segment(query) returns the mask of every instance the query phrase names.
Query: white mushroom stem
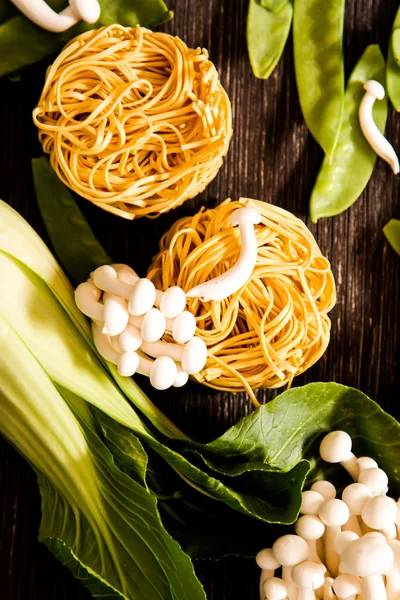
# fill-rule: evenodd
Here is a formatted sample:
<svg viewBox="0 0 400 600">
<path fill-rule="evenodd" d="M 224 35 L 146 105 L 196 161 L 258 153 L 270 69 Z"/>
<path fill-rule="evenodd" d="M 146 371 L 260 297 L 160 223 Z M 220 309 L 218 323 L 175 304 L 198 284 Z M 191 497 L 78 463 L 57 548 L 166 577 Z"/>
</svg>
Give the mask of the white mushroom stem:
<svg viewBox="0 0 400 600">
<path fill-rule="evenodd" d="M 394 556 L 394 561 L 392 567 L 385 573 L 386 579 L 386 589 L 388 600 L 399 600 L 400 596 L 400 542 L 396 540 L 388 540 L 388 543 L 393 552 Z"/>
<path fill-rule="evenodd" d="M 76 289 L 74 293 L 75 298 L 75 302 L 79 310 L 89 318 L 99 321 L 104 321 L 104 305 L 99 300 L 101 296 L 101 290 L 97 288 L 93 282 L 86 281 L 88 282 L 81 283 Z"/>
<path fill-rule="evenodd" d="M 151 343 L 143 341 L 141 346 L 141 350 L 150 356 L 155 357 L 164 356 L 168 356 L 176 362 L 181 363 L 183 370 L 192 375 L 201 371 L 205 365 L 207 357 L 207 348 L 204 342 L 200 338 L 194 337 L 185 345 L 181 345 L 163 341 L 159 341 Z"/>
<path fill-rule="evenodd" d="M 126 302 L 123 298 L 110 294 L 105 293 L 103 296 L 104 310 L 104 322 L 103 333 L 112 336 L 116 336 L 122 333 L 125 329 L 128 323 L 129 315 Z"/>
<path fill-rule="evenodd" d="M 382 85 L 378 82 L 374 80 L 369 80 L 363 86 L 366 91 L 359 108 L 359 119 L 361 128 L 364 136 L 374 151 L 384 160 L 390 165 L 395 175 L 399 173 L 399 160 L 393 147 L 379 130 L 374 121 L 373 114 L 373 106 L 376 100 L 382 100 L 385 95 L 385 91 Z"/>
<path fill-rule="evenodd" d="M 322 587 L 323 596 L 322 594 L 323 600 L 333 600 L 337 597 L 334 594 L 332 587 L 334 579 L 330 577 L 326 577 L 324 581 L 323 588 Z"/>
<path fill-rule="evenodd" d="M 359 473 L 359 468 L 356 456 L 351 452 L 352 444 L 351 437 L 346 432 L 338 430 L 340 431 L 332 431 L 324 437 L 320 445 L 320 455 L 323 460 L 329 463 L 340 463 L 348 472 L 355 482 L 357 480 Z"/>
<path fill-rule="evenodd" d="M 338 499 L 332 499 L 324 502 L 319 511 L 319 517 L 326 527 L 325 532 L 325 555 L 326 565 L 332 577 L 336 577 L 340 560 L 339 556 L 334 548 L 334 544 L 337 534 L 341 532 L 341 526 L 349 520 L 349 510 L 346 504 L 342 501 Z"/>
<path fill-rule="evenodd" d="M 261 215 L 256 209 L 249 207 L 244 207 L 233 212 L 230 219 L 233 226 L 239 225 L 241 241 L 241 249 L 239 257 L 235 265 L 229 270 L 217 277 L 193 288 L 187 292 L 186 297 L 199 298 L 204 302 L 213 300 L 216 301 L 222 300 L 233 294 L 246 284 L 253 272 L 257 258 L 257 240 L 253 226 L 261 222 Z"/>
<path fill-rule="evenodd" d="M 72 9 L 80 18 L 82 20 L 90 24 L 94 24 L 100 17 L 101 12 L 100 7 L 98 0 L 70 0 L 70 5 Z"/>
<path fill-rule="evenodd" d="M 110 340 L 108 336 L 102 333 L 101 327 L 96 323 L 93 320 L 91 324 L 92 330 L 93 340 L 96 348 L 100 355 L 108 361 L 116 365 L 117 365 L 120 354 L 112 347 Z"/>
<path fill-rule="evenodd" d="M 264 600 L 264 582 L 268 579 L 273 577 L 276 569 L 280 568 L 280 564 L 275 557 L 273 553 L 272 548 L 265 548 L 258 552 L 255 559 L 257 564 L 261 570 L 259 590 L 260 592 L 260 600 Z"/>
<path fill-rule="evenodd" d="M 80 16 L 71 5 L 59 13 L 55 12 L 44 0 L 35 0 L 34 2 L 31 0 L 10 0 L 27 18 L 40 27 L 46 30 L 57 33 L 65 31 L 69 29 L 82 19 Z"/>
<path fill-rule="evenodd" d="M 128 299 L 131 293 L 133 286 L 123 282 L 117 276 L 116 270 L 110 265 L 103 265 L 95 270 L 91 275 L 94 283 L 98 288 L 105 292 L 122 297 L 123 298 Z"/>
</svg>

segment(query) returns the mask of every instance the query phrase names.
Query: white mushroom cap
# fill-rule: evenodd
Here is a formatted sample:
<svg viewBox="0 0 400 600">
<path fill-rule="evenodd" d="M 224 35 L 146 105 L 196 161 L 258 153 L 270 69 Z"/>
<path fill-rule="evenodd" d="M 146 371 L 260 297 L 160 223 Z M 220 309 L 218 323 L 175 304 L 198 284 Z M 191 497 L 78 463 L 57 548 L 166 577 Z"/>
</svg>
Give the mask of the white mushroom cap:
<svg viewBox="0 0 400 600">
<path fill-rule="evenodd" d="M 255 225 L 261 223 L 261 216 L 260 212 L 256 209 L 251 207 L 244 207 L 234 211 L 231 215 L 230 219 L 231 225 L 236 226 L 242 224 L 248 224 Z"/>
<path fill-rule="evenodd" d="M 138 349 L 142 343 L 142 339 L 140 331 L 138 328 L 130 324 L 128 324 L 123 332 L 119 335 L 119 342 L 121 350 L 127 352 L 132 352 Z"/>
<path fill-rule="evenodd" d="M 365 524 L 374 529 L 385 529 L 391 526 L 394 522 L 397 516 L 397 506 L 393 499 L 386 496 L 382 496 L 378 495 L 371 498 L 366 502 L 362 510 L 361 517 Z"/>
<path fill-rule="evenodd" d="M 205 343 L 201 338 L 197 337 L 193 337 L 185 346 L 182 356 L 182 367 L 185 371 L 191 375 L 200 372 L 204 367 L 206 363 L 207 357 L 207 347 Z"/>
<path fill-rule="evenodd" d="M 196 320 L 194 316 L 191 312 L 187 311 L 183 311 L 178 316 L 174 318 L 172 325 L 172 336 L 175 341 L 181 344 L 185 344 L 191 340 L 195 334 L 196 330 Z"/>
<path fill-rule="evenodd" d="M 307 542 L 299 536 L 288 534 L 277 539 L 272 547 L 273 553 L 278 562 L 283 566 L 289 566 L 297 565 L 308 558 L 309 550 Z"/>
<path fill-rule="evenodd" d="M 173 384 L 173 387 L 180 388 L 178 387 L 183 387 L 187 382 L 189 378 L 189 374 L 183 370 L 181 366 L 177 363 L 177 374 Z"/>
<path fill-rule="evenodd" d="M 275 571 L 276 569 L 280 568 L 281 565 L 276 558 L 273 552 L 272 548 L 267 548 L 260 550 L 257 554 L 255 558 L 256 562 L 260 569 L 267 570 L 271 570 Z"/>
<path fill-rule="evenodd" d="M 367 486 L 372 492 L 375 495 L 379 494 L 386 490 L 388 483 L 388 477 L 385 472 L 381 469 L 377 468 L 369 468 L 360 472 L 358 479 L 358 482 L 363 484 Z"/>
<path fill-rule="evenodd" d="M 308 589 L 315 590 L 322 586 L 324 582 L 326 567 L 322 564 L 309 561 L 305 561 L 293 568 L 291 572 L 291 577 L 294 583 L 301 589 Z"/>
<path fill-rule="evenodd" d="M 333 588 L 338 597 L 346 599 L 354 596 L 361 593 L 363 587 L 362 582 L 360 578 L 356 576 L 348 574 L 341 574 L 334 580 L 333 584 Z"/>
<path fill-rule="evenodd" d="M 311 491 L 315 491 L 322 495 L 325 500 L 332 499 L 336 497 L 336 489 L 334 485 L 330 482 L 325 480 L 317 481 L 311 486 Z"/>
<path fill-rule="evenodd" d="M 122 376 L 131 376 L 135 374 L 139 364 L 139 355 L 135 352 L 125 352 L 119 356 L 117 365 L 119 374 Z"/>
<path fill-rule="evenodd" d="M 342 564 L 348 573 L 360 577 L 369 577 L 373 575 L 380 575 L 390 569 L 394 561 L 394 556 L 393 551 L 387 543 L 385 537 L 378 533 L 372 532 L 348 544 L 343 553 L 342 558 Z M 384 541 L 382 544 L 382 537 Z"/>
<path fill-rule="evenodd" d="M 331 463 L 337 463 L 349 460 L 352 456 L 352 441 L 350 436 L 345 431 L 332 431 L 323 438 L 319 449 L 321 458 L 325 461 Z"/>
<path fill-rule="evenodd" d="M 263 585 L 263 591 L 267 599 L 268 600 L 284 600 L 287 598 L 288 588 L 287 583 L 280 578 L 273 577 L 266 580 Z"/>
<path fill-rule="evenodd" d="M 155 308 L 151 308 L 144 316 L 142 321 L 141 328 L 141 335 L 144 341 L 149 342 L 155 342 L 159 340 L 164 335 L 166 326 L 166 320 L 163 314 L 159 310 Z"/>
<path fill-rule="evenodd" d="M 347 505 L 351 514 L 356 515 L 361 515 L 362 510 L 365 504 L 369 499 L 373 497 L 371 490 L 366 486 L 360 483 L 352 483 L 344 489 L 342 495 L 342 499 Z"/>
<path fill-rule="evenodd" d="M 342 555 L 345 549 L 349 543 L 359 538 L 359 536 L 354 532 L 349 530 L 347 531 L 342 531 L 337 534 L 334 541 L 334 549 L 337 554 Z"/>
<path fill-rule="evenodd" d="M 321 538 L 325 530 L 325 526 L 322 522 L 317 516 L 311 515 L 304 515 L 299 518 L 296 523 L 295 528 L 296 534 L 306 540 L 315 540 Z"/>
<path fill-rule="evenodd" d="M 374 80 L 368 80 L 364 85 L 364 90 L 378 100 L 382 100 L 385 96 L 385 91 L 383 86 L 378 81 Z"/>
<path fill-rule="evenodd" d="M 140 278 L 135 283 L 129 296 L 128 305 L 129 313 L 135 316 L 140 316 L 146 314 L 154 305 L 156 297 L 156 289 L 153 283 L 148 278 Z"/>
<path fill-rule="evenodd" d="M 361 457 L 357 458 L 357 463 L 359 467 L 360 472 L 368 468 L 378 468 L 378 464 L 375 460 L 370 457 Z"/>
<path fill-rule="evenodd" d="M 151 368 L 150 373 L 150 383 L 154 388 L 159 390 L 163 390 L 167 389 L 172 386 L 175 380 L 177 373 L 177 367 L 175 362 L 171 358 L 167 357 L 158 357 L 154 362 Z"/>
<path fill-rule="evenodd" d="M 183 312 L 185 308 L 186 304 L 186 296 L 184 292 L 180 287 L 176 286 L 172 286 L 166 290 L 163 294 L 161 298 L 160 305 L 160 309 L 166 318 L 175 318 Z"/>
<path fill-rule="evenodd" d="M 310 490 L 302 493 L 302 503 L 300 513 L 304 515 L 317 515 L 321 506 L 325 501 L 324 497 L 319 493 L 315 491 Z"/>
<path fill-rule="evenodd" d="M 329 527 L 336 527 L 344 525 L 349 519 L 350 515 L 349 510 L 346 504 L 341 500 L 335 498 L 324 502 L 319 511 L 318 515 L 322 522 Z"/>
</svg>

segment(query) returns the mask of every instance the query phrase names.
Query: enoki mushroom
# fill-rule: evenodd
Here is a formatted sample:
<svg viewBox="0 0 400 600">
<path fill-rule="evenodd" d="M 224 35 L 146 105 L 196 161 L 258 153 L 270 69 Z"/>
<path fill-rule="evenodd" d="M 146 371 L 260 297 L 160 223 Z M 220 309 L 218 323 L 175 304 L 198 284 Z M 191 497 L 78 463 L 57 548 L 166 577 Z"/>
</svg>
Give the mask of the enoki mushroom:
<svg viewBox="0 0 400 600">
<path fill-rule="evenodd" d="M 326 350 L 330 336 L 330 320 L 327 314 L 335 304 L 335 284 L 328 260 L 323 256 L 312 234 L 303 222 L 287 211 L 263 202 L 247 199 L 232 202 L 226 201 L 214 209 L 203 209 L 194 216 L 179 219 L 160 240 L 160 251 L 154 259 L 147 275 L 159 289 L 166 290 L 171 286 L 178 285 L 186 291 L 227 271 L 237 262 L 241 248 L 239 231 L 230 224 L 230 217 L 234 211 L 243 206 L 253 207 L 261 213 L 261 223 L 255 226 L 258 250 L 256 264 L 248 283 L 224 300 L 204 302 L 197 298 L 188 298 L 188 308 L 196 316 L 197 328 L 196 335 L 204 340 L 209 351 L 205 368 L 194 376 L 199 382 L 219 390 L 234 392 L 246 390 L 256 405 L 258 404 L 253 390 L 260 388 L 277 388 L 291 383 L 293 378 L 312 366 Z"/>
<path fill-rule="evenodd" d="M 39 130 L 39 138 L 54 170 L 67 186 L 103 209 L 128 219 L 141 216 L 155 217 L 178 206 L 201 192 L 216 175 L 227 151 L 232 132 L 230 102 L 219 81 L 217 72 L 205 49 L 189 49 L 181 39 L 164 33 L 155 33 L 143 28 L 125 28 L 119 24 L 80 34 L 66 46 L 47 72 L 45 84 L 38 105 L 33 112 L 33 120 Z"/>
</svg>

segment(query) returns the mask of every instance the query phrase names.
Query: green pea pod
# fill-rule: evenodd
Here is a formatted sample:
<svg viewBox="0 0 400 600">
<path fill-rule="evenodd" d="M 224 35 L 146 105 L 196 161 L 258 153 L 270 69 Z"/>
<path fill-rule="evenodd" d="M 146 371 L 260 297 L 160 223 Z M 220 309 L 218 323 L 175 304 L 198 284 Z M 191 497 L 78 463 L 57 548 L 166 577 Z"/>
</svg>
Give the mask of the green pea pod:
<svg viewBox="0 0 400 600">
<path fill-rule="evenodd" d="M 399 60 L 400 52 L 400 43 L 399 39 L 400 33 L 400 7 L 394 21 L 392 30 L 391 39 L 388 50 L 387 64 L 386 81 L 388 94 L 393 105 L 396 111 L 400 111 L 400 67 L 397 61 Z"/>
<path fill-rule="evenodd" d="M 264 79 L 268 78 L 277 64 L 283 52 L 289 33 L 291 25 L 293 13 L 292 0 L 288 1 L 284 7 L 277 13 L 271 11 L 260 4 L 258 0 L 250 0 L 247 21 L 247 44 L 250 61 L 254 75 L 259 78 Z"/>
<path fill-rule="evenodd" d="M 343 120 L 336 150 L 331 165 L 327 158 L 324 159 L 311 195 L 310 206 L 311 220 L 315 222 L 322 217 L 329 217 L 342 213 L 356 201 L 368 183 L 374 167 L 377 156 L 364 137 L 360 128 L 358 114 L 359 106 L 364 94 L 363 84 L 368 80 L 373 79 L 383 84 L 385 80 L 385 61 L 378 45 L 370 45 L 366 49 L 356 65 L 348 82 L 345 94 Z M 387 98 L 375 102 L 373 109 L 374 120 L 379 129 L 383 133 L 387 117 Z"/>
<path fill-rule="evenodd" d="M 303 116 L 309 130 L 331 161 L 336 146 L 342 121 L 344 90 L 344 63 L 342 46 L 345 0 L 296 0 L 294 5 L 293 30 L 295 70 L 298 93 Z"/>
<path fill-rule="evenodd" d="M 400 220 L 396 219 L 392 219 L 384 226 L 383 231 L 388 241 L 397 254 L 400 255 Z"/>
<path fill-rule="evenodd" d="M 289 0 L 260 0 L 260 4 L 264 7 L 271 11 L 275 13 L 278 13 L 282 8 L 288 4 Z"/>
</svg>

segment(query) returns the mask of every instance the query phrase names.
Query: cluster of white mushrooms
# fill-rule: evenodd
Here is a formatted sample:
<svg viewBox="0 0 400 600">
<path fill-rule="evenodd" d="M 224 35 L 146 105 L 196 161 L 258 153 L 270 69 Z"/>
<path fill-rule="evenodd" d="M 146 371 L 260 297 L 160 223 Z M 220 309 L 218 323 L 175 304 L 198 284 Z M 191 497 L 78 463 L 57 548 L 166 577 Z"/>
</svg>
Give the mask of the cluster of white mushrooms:
<svg viewBox="0 0 400 600">
<path fill-rule="evenodd" d="M 172 286 L 164 292 L 156 289 L 153 283 L 147 278 L 139 278 L 133 269 L 123 264 L 104 265 L 96 269 L 86 282 L 79 285 L 75 291 L 75 301 L 78 308 L 92 320 L 93 339 L 98 351 L 104 358 L 117 366 L 120 376 L 131 376 L 136 373 L 148 376 L 153 387 L 159 390 L 184 386 L 189 376 L 201 371 L 205 365 L 207 357 L 207 347 L 203 340 L 195 336 L 196 322 L 194 315 L 185 309 L 187 298 L 199 298 L 203 301 L 221 300 L 236 292 L 247 282 L 253 271 L 257 257 L 257 242 L 254 226 L 261 221 L 261 215 L 255 208 L 243 207 L 233 212 L 230 219 L 233 226 L 238 226 L 241 239 L 241 250 L 237 263 L 224 273 L 189 290 L 186 294 L 180 287 Z M 161 339 L 167 333 L 170 341 Z"/>
<path fill-rule="evenodd" d="M 352 441 L 349 435 L 343 431 L 333 431 L 324 438 L 320 446 L 320 456 L 328 463 L 340 463 L 355 481 L 343 490 L 342 499 L 336 498 L 336 488 L 328 481 L 319 481 L 313 484 L 310 490 L 303 492 L 301 515 L 295 525 L 296 535 L 286 535 L 276 540 L 272 547 L 261 550 L 256 557 L 257 564 L 262 569 L 260 581 L 260 600 L 314 600 L 318 598 L 325 600 L 400 600 L 400 502 L 388 497 L 388 476 L 371 457 L 356 457 L 351 451 Z M 274 577 L 276 570 L 282 568 L 282 577 Z"/>
<path fill-rule="evenodd" d="M 164 292 L 157 290 L 149 279 L 139 277 L 129 266 L 121 264 L 101 266 L 91 273 L 89 280 L 79 285 L 75 291 L 75 301 L 79 309 L 92 320 L 93 339 L 98 352 L 107 360 L 116 365 L 120 375 L 129 377 L 136 373 L 148 376 L 153 387 L 159 390 L 165 390 L 172 386 L 179 387 L 185 385 L 189 376 L 202 370 L 206 362 L 207 348 L 203 340 L 195 336 L 196 324 L 194 315 L 186 310 L 186 295 L 181 288 L 174 286 Z M 160 339 L 167 333 L 172 342 Z"/>
</svg>

